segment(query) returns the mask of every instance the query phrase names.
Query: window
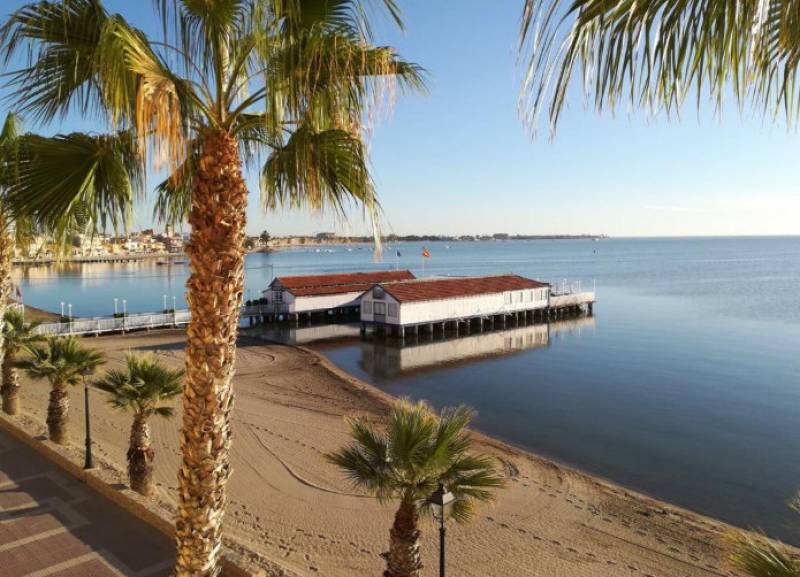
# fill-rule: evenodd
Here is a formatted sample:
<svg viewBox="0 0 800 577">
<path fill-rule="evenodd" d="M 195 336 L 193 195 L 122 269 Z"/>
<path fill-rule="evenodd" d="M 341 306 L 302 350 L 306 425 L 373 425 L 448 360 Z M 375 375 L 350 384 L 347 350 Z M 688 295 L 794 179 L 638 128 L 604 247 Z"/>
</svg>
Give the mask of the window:
<svg viewBox="0 0 800 577">
<path fill-rule="evenodd" d="M 385 315 L 386 313 L 386 303 L 382 302 L 375 302 L 374 305 L 374 311 L 375 315 Z"/>
<path fill-rule="evenodd" d="M 383 299 L 385 295 L 385 292 L 383 288 L 379 286 L 376 286 L 373 290 L 373 298 L 378 299 Z"/>
<path fill-rule="evenodd" d="M 504 293 L 504 300 L 505 304 L 511 304 L 512 302 L 512 293 L 508 292 Z"/>
<path fill-rule="evenodd" d="M 276 303 L 281 303 L 283 300 L 282 296 L 282 291 L 273 291 L 273 301 Z"/>
<path fill-rule="evenodd" d="M 519 291 L 517 297 L 517 301 L 518 303 L 522 303 L 523 301 L 523 291 Z"/>
<path fill-rule="evenodd" d="M 530 302 L 533 300 L 534 296 L 534 291 L 527 291 L 525 295 L 526 297 L 526 302 Z"/>
<path fill-rule="evenodd" d="M 372 301 L 363 301 L 363 312 L 366 314 L 372 314 L 373 310 L 373 305 Z"/>
<path fill-rule="evenodd" d="M 398 305 L 393 303 L 389 303 L 388 306 L 388 316 L 390 317 L 397 318 L 398 316 L 399 308 L 398 310 Z"/>
</svg>

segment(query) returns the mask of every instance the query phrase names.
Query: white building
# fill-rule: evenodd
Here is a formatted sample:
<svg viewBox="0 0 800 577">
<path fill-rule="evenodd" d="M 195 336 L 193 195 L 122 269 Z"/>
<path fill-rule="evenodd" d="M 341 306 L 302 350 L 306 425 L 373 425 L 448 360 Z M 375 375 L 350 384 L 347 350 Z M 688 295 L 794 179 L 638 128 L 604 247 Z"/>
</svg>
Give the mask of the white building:
<svg viewBox="0 0 800 577">
<path fill-rule="evenodd" d="M 366 291 L 377 283 L 415 279 L 414 275 L 408 270 L 400 271 L 381 271 L 338 274 L 276 277 L 262 294 L 267 301 L 268 311 L 273 314 L 298 315 L 308 313 L 344 309 L 355 310 L 359 305 L 359 297 Z"/>
<path fill-rule="evenodd" d="M 503 319 L 508 315 L 515 315 L 548 308 L 550 285 L 516 275 L 500 275 L 498 276 L 454 278 L 431 278 L 389 283 L 380 283 L 365 292 L 361 299 L 361 323 L 401 327 L 429 325 L 432 330 L 434 325 L 440 323 L 468 321 L 474 319 L 488 319 L 493 323 L 495 316 Z"/>
</svg>

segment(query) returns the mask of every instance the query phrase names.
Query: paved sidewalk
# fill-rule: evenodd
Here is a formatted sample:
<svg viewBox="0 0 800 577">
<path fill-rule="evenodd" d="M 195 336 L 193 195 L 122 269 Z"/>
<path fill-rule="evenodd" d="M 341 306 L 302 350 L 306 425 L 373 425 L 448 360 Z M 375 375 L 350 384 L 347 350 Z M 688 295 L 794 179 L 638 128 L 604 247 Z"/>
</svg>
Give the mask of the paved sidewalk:
<svg viewBox="0 0 800 577">
<path fill-rule="evenodd" d="M 168 577 L 174 565 L 174 546 L 171 540 L 84 485 L 5 433 L 0 430 L 0 576 L 5 577 Z"/>
</svg>

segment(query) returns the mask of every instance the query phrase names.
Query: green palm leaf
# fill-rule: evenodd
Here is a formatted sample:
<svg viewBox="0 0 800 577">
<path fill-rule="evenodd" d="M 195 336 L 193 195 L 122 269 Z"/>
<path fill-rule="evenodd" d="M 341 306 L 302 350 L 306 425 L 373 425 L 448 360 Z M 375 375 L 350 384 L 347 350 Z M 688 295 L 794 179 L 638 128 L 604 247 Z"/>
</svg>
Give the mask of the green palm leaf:
<svg viewBox="0 0 800 577">
<path fill-rule="evenodd" d="M 473 411 L 464 407 L 444 410 L 439 417 L 425 404 L 400 401 L 393 407 L 385 431 L 380 431 L 364 419 L 353 419 L 349 421 L 352 444 L 328 455 L 328 460 L 340 468 L 354 485 L 370 493 L 383 502 L 395 499 L 411 499 L 421 511 L 429 511 L 427 499 L 441 482 L 457 497 L 449 516 L 459 522 L 468 521 L 474 512 L 474 503 L 492 500 L 494 490 L 504 485 L 504 480 L 491 458 L 470 453 L 471 441 L 467 428 L 474 415 Z"/>
<path fill-rule="evenodd" d="M 126 357 L 126 370 L 114 369 L 107 371 L 104 377 L 95 383 L 98 388 L 109 393 L 109 403 L 117 409 L 130 410 L 145 417 L 152 415 L 167 417 L 172 416 L 172 407 L 164 405 L 182 392 L 183 370 L 170 369 L 165 366 L 153 355 L 137 355 L 129 353 Z"/>
<path fill-rule="evenodd" d="M 796 86 L 800 49 L 800 4 L 795 0 L 748 1 L 718 0 L 647 0 L 643 2 L 609 2 L 605 0 L 526 0 L 521 33 L 522 47 L 530 55 L 520 109 L 534 129 L 542 112 L 548 114 L 551 130 L 555 130 L 572 80 L 581 77 L 586 98 L 598 108 L 614 110 L 625 102 L 652 112 L 662 110 L 676 116 L 687 97 L 694 93 L 698 107 L 706 96 L 720 109 L 725 98 L 732 97 L 740 108 L 748 101 L 769 116 L 783 115 L 790 124 L 796 120 L 800 99 Z"/>
</svg>

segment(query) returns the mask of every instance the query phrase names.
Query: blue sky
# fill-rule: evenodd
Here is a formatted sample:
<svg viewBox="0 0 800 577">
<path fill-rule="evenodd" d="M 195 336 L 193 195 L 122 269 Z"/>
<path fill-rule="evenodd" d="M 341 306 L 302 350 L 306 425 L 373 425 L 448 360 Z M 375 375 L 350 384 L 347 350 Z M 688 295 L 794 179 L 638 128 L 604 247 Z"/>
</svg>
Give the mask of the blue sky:
<svg viewBox="0 0 800 577">
<path fill-rule="evenodd" d="M 401 234 L 438 233 L 456 234 L 505 232 L 539 234 L 602 233 L 617 236 L 800 234 L 798 222 L 800 181 L 798 133 L 729 107 L 721 117 L 687 108 L 680 122 L 623 111 L 601 116 L 583 107 L 579 89 L 573 90 L 555 141 L 549 141 L 545 130 L 534 140 L 526 132 L 516 110 L 521 70 L 517 64 L 516 39 L 522 0 L 488 3 L 480 1 L 434 2 L 427 0 L 399 0 L 406 24 L 405 33 L 381 25 L 376 42 L 396 46 L 405 58 L 422 64 L 430 73 L 430 94 L 399 97 L 392 115 L 379 123 L 370 142 L 374 174 L 385 213 L 384 230 Z M 344 222 L 328 214 L 312 215 L 300 212 L 261 213 L 255 175 L 250 175 L 251 197 L 248 231 L 268 230 L 274 234 L 310 233 L 333 229 L 341 233 L 368 234 L 369 228 L 357 210 Z M 155 35 L 158 31 L 149 1 L 107 0 L 108 9 L 122 12 L 134 23 Z M 95 128 L 99 125 L 72 118 L 49 131 Z M 140 206 L 132 227 L 151 226 L 150 206 Z M 24 3 L 17 0 L 3 1 L 4 14 Z"/>
</svg>

